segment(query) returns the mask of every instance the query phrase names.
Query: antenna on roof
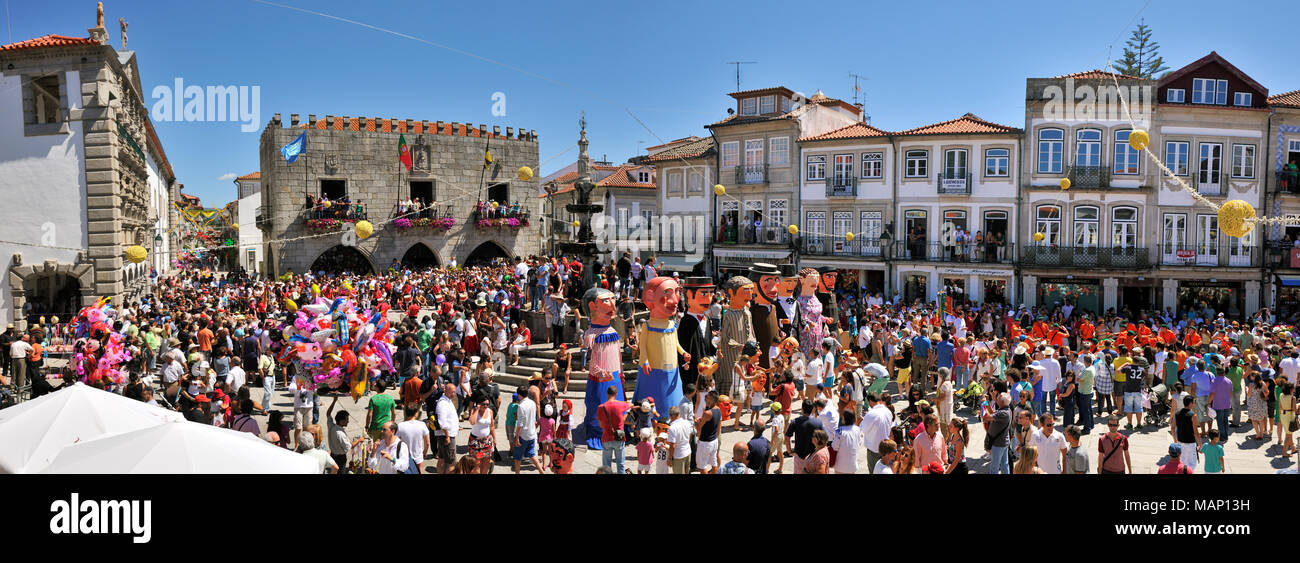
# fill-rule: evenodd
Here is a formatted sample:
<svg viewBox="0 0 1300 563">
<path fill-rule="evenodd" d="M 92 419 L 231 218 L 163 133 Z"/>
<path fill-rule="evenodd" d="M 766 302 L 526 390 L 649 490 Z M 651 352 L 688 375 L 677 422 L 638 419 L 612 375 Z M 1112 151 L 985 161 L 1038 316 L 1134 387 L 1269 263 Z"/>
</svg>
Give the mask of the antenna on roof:
<svg viewBox="0 0 1300 563">
<path fill-rule="evenodd" d="M 864 108 L 865 104 L 865 96 L 860 85 L 860 80 L 869 80 L 864 76 L 850 72 L 849 75 L 854 81 L 853 96 L 853 101 L 854 105 L 862 109 L 862 116 L 865 123 L 870 124 L 870 115 L 866 113 Z"/>
<path fill-rule="evenodd" d="M 726 64 L 735 65 L 736 69 L 736 91 L 739 92 L 741 83 L 740 72 L 740 65 L 747 64 L 757 64 L 757 62 L 749 61 L 734 61 L 723 63 Z"/>
</svg>

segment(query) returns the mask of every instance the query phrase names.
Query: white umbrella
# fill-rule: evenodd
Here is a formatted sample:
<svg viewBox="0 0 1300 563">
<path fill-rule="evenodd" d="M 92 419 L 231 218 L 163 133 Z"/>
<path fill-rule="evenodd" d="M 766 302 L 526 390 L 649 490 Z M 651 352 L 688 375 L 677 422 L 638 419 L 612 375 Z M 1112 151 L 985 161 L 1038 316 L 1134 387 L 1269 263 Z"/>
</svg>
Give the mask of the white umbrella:
<svg viewBox="0 0 1300 563">
<path fill-rule="evenodd" d="M 105 436 L 123 433 L 184 419 L 181 414 L 82 384 L 77 383 L 69 387 L 0 411 L 0 473 L 26 473 L 38 471 L 45 466 L 65 447 Z"/>
<path fill-rule="evenodd" d="M 74 474 L 269 474 L 275 473 L 312 474 L 320 473 L 317 461 L 308 456 L 280 448 L 247 433 L 186 421 L 179 421 L 81 443 L 63 449 L 41 473 Z"/>
</svg>

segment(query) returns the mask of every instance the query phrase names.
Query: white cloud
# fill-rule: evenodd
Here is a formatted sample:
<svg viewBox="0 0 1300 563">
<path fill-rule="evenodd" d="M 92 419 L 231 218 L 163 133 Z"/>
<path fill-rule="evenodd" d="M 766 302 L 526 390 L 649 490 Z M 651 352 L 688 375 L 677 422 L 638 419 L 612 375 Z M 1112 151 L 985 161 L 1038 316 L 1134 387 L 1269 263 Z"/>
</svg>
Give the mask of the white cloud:
<svg viewBox="0 0 1300 563">
<path fill-rule="evenodd" d="M 228 173 L 218 177 L 217 179 L 221 181 L 228 181 L 236 179 L 239 175 L 235 173 Z"/>
</svg>

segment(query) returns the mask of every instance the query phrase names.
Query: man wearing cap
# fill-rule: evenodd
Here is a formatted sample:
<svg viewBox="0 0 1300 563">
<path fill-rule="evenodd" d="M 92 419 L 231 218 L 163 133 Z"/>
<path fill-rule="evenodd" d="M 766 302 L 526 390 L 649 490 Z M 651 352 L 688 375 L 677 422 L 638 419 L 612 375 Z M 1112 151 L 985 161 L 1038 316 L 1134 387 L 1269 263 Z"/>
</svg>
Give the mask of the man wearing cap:
<svg viewBox="0 0 1300 563">
<path fill-rule="evenodd" d="M 712 303 L 715 287 L 709 277 L 687 277 L 683 285 L 687 304 L 687 314 L 682 316 L 678 331 L 680 343 L 684 351 L 692 356 L 692 362 L 681 361 L 681 379 L 684 384 L 694 384 L 698 378 L 699 371 L 697 363 L 700 359 L 716 355 L 716 350 L 712 342 L 712 332 L 707 314 L 708 308 Z"/>
<path fill-rule="evenodd" d="M 775 265 L 764 263 L 756 263 L 749 268 L 749 273 L 757 280 L 754 299 L 749 308 L 754 334 L 754 340 L 759 343 L 759 367 L 769 370 L 772 366 L 769 351 L 773 342 L 780 334 L 780 325 L 775 303 L 778 298 L 777 291 L 781 282 L 780 271 Z"/>
<path fill-rule="evenodd" d="M 13 385 L 19 388 L 24 387 L 27 383 L 27 359 L 32 352 L 33 348 L 30 342 L 30 336 L 26 333 L 24 333 L 15 340 L 11 342 L 9 349 L 9 354 L 11 361 L 11 369 Z"/>
<path fill-rule="evenodd" d="M 1184 446 L 1177 443 L 1171 443 L 1168 448 L 1169 462 L 1164 465 L 1159 466 L 1157 474 L 1190 474 L 1194 473 L 1194 468 L 1183 463 L 1181 459 L 1183 451 L 1185 450 Z"/>
<path fill-rule="evenodd" d="M 778 267 L 781 274 L 781 280 L 777 290 L 776 309 L 780 330 L 784 334 L 782 339 L 792 337 L 799 340 L 798 328 L 801 324 L 800 309 L 795 293 L 799 286 L 800 280 L 796 266 L 792 264 L 783 264 Z"/>
</svg>

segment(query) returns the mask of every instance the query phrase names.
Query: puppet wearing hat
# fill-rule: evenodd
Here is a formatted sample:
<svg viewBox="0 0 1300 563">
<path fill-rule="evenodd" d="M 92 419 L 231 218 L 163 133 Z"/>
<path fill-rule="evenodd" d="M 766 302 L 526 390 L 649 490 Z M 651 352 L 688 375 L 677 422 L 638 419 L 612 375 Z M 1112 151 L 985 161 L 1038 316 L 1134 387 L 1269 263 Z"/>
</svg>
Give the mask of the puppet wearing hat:
<svg viewBox="0 0 1300 563">
<path fill-rule="evenodd" d="M 693 361 L 682 360 L 680 373 L 683 384 L 694 384 L 699 375 L 699 364 L 705 357 L 716 355 L 716 350 L 712 342 L 712 333 L 707 312 L 712 302 L 715 287 L 709 277 L 688 277 L 683 284 L 687 305 L 687 312 L 681 319 L 678 334 L 679 343 L 686 352 L 691 355 Z"/>
<path fill-rule="evenodd" d="M 825 266 L 818 268 L 819 280 L 816 291 L 816 296 L 822 305 L 823 315 L 831 321 L 827 331 L 827 336 L 834 336 L 838 331 L 835 325 L 839 319 L 839 310 L 838 303 L 835 293 L 835 289 L 837 278 L 837 271 L 834 267 Z"/>
<path fill-rule="evenodd" d="M 621 400 L 624 392 L 621 370 L 621 345 L 619 333 L 610 325 L 615 315 L 615 293 L 602 288 L 591 288 L 583 295 L 582 305 L 587 308 L 591 326 L 581 336 L 581 346 L 587 353 L 587 363 L 588 379 L 585 391 L 586 414 L 583 426 L 588 447 L 592 449 L 602 449 L 602 430 L 597 417 L 598 406 L 606 399 L 607 388 L 613 387 L 617 390 L 616 395 Z"/>
<path fill-rule="evenodd" d="M 651 397 L 657 405 L 678 405 L 684 394 L 678 366 L 679 355 L 687 364 L 694 358 L 679 343 L 676 323 L 672 319 L 677 313 L 680 299 L 679 285 L 674 277 L 660 276 L 647 281 L 642 297 L 649 310 L 649 320 L 638 328 L 639 355 L 641 370 L 638 376 L 633 403 L 638 403 Z"/>
<path fill-rule="evenodd" d="M 779 327 L 784 336 L 798 338 L 799 332 L 799 327 L 801 323 L 799 306 L 796 293 L 800 285 L 800 278 L 794 264 L 781 264 L 779 268 L 781 275 L 781 280 L 777 290 L 776 309 Z"/>
<path fill-rule="evenodd" d="M 755 339 L 759 344 L 759 367 L 770 370 L 772 365 L 769 353 L 773 341 L 781 336 L 776 303 L 778 287 L 781 283 L 780 271 L 775 265 L 764 263 L 756 263 L 748 269 L 750 273 L 756 279 L 755 298 L 749 307 L 753 326 Z"/>
<path fill-rule="evenodd" d="M 733 367 L 742 350 L 744 343 L 755 339 L 752 317 L 748 306 L 755 293 L 755 283 L 748 278 L 741 275 L 727 279 L 723 286 L 729 299 L 727 307 L 724 311 L 721 324 L 718 360 L 721 377 L 716 380 L 718 394 L 723 395 L 732 395 Z"/>
</svg>

